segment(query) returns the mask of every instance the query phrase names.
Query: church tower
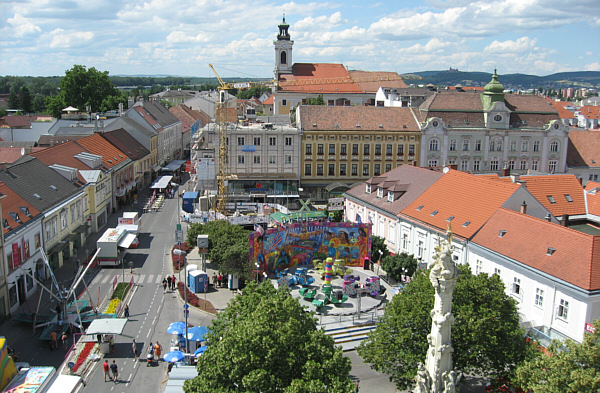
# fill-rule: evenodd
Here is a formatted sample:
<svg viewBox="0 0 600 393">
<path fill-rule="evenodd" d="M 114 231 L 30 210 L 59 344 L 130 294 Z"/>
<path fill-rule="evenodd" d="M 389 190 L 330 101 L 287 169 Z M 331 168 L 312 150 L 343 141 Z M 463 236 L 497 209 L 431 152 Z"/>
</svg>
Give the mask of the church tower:
<svg viewBox="0 0 600 393">
<path fill-rule="evenodd" d="M 289 27 L 285 20 L 285 16 L 284 14 L 282 23 L 278 25 L 279 29 L 279 33 L 275 42 L 274 40 L 275 52 L 275 60 L 274 79 L 278 80 L 280 74 L 288 74 L 292 73 L 292 49 L 294 41 L 290 40 L 290 36 L 288 31 Z"/>
</svg>

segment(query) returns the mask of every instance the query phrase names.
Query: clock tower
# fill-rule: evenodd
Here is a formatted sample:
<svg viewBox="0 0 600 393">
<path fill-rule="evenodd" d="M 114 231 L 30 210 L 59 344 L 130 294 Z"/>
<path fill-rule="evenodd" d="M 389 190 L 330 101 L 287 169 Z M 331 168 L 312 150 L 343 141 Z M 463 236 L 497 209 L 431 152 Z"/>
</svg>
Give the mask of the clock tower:
<svg viewBox="0 0 600 393">
<path fill-rule="evenodd" d="M 290 40 L 290 36 L 288 31 L 289 27 L 285 20 L 285 16 L 284 14 L 282 23 L 278 25 L 279 29 L 279 33 L 275 42 L 274 40 L 275 54 L 275 60 L 274 79 L 278 80 L 280 74 L 288 74 L 292 73 L 292 49 L 294 41 Z"/>
</svg>

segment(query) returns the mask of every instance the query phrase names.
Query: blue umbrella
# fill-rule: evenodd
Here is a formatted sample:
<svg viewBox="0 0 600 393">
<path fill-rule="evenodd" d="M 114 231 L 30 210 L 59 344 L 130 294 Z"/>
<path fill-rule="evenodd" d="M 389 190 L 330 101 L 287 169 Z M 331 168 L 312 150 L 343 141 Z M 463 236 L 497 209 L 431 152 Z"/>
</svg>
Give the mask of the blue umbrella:
<svg viewBox="0 0 600 393">
<path fill-rule="evenodd" d="M 176 334 L 180 335 L 185 334 L 185 326 L 186 328 L 185 322 L 177 321 L 179 322 L 175 322 L 171 323 L 167 329 L 168 334 Z"/>
<path fill-rule="evenodd" d="M 163 359 L 167 362 L 174 363 L 183 360 L 185 357 L 184 353 L 180 351 L 172 351 L 165 354 L 164 353 Z"/>
<path fill-rule="evenodd" d="M 195 341 L 204 341 L 204 337 L 210 330 L 205 326 L 195 326 L 197 327 L 188 328 L 188 340 Z"/>
<path fill-rule="evenodd" d="M 197 357 L 201 355 L 206 351 L 208 347 L 206 346 L 201 346 L 203 347 L 199 347 L 194 353 L 194 357 L 195 356 Z"/>
</svg>

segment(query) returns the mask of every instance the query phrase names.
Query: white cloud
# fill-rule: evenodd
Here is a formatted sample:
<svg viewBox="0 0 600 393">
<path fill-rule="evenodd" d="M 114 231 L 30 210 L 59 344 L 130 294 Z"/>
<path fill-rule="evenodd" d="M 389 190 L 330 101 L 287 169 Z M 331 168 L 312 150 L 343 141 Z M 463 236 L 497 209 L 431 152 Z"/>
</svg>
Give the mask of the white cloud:
<svg viewBox="0 0 600 393">
<path fill-rule="evenodd" d="M 516 53 L 521 53 L 534 50 L 538 39 L 533 39 L 526 37 L 521 37 L 514 41 L 510 40 L 504 41 L 494 41 L 484 49 L 484 52 L 491 54 Z"/>
<path fill-rule="evenodd" d="M 13 18 L 8 18 L 7 23 L 11 25 L 13 30 L 13 36 L 18 38 L 29 34 L 41 32 L 41 28 L 33 23 L 28 19 L 16 13 Z"/>
<path fill-rule="evenodd" d="M 584 66 L 584 70 L 587 71 L 600 71 L 600 62 L 595 62 L 593 63 L 587 64 Z"/>
<path fill-rule="evenodd" d="M 52 48 L 69 48 L 81 46 L 91 42 L 94 37 L 94 32 L 66 32 L 62 29 L 56 29 L 50 33 L 51 37 L 52 37 L 49 45 Z"/>
</svg>

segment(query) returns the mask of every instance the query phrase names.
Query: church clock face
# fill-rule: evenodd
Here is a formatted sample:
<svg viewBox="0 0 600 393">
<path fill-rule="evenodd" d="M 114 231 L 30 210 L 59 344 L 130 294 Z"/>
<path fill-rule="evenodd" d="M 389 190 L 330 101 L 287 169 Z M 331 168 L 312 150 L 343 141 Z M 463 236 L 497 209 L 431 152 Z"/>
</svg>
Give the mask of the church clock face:
<svg viewBox="0 0 600 393">
<path fill-rule="evenodd" d="M 502 116 L 498 114 L 493 117 L 494 121 L 499 122 L 503 121 L 502 120 Z"/>
</svg>

